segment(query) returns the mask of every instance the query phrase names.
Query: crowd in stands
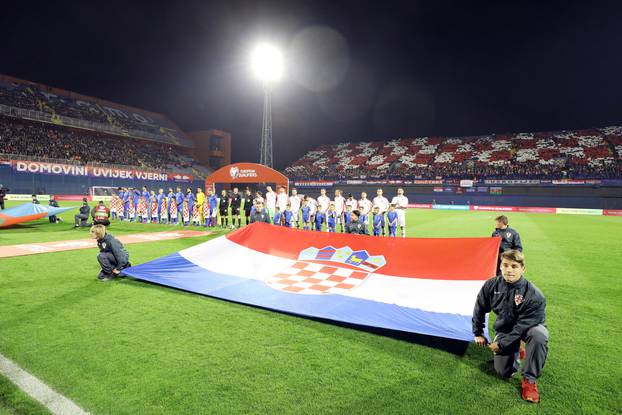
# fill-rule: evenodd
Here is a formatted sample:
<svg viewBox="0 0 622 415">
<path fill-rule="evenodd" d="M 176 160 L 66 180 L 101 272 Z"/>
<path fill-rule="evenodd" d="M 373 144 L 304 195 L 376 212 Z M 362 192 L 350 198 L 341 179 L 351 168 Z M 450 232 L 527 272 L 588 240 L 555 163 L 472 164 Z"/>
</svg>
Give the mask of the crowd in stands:
<svg viewBox="0 0 622 415">
<path fill-rule="evenodd" d="M 518 179 L 597 178 L 622 178 L 622 127 L 607 127 L 597 129 L 543 133 L 526 133 L 454 138 L 428 137 L 390 140 L 385 142 L 347 142 L 334 145 L 323 145 L 309 152 L 285 169 L 285 174 L 294 179 L 404 178 L 443 179 L 465 178 Z"/>
<path fill-rule="evenodd" d="M 175 144 L 186 138 L 169 119 L 159 114 L 139 112 L 133 112 L 126 108 L 115 107 L 91 100 L 74 98 L 68 94 L 62 95 L 48 91 L 45 87 L 34 84 L 9 81 L 5 79 L 0 81 L 0 103 L 12 107 L 46 113 L 52 116 L 64 116 L 79 120 L 91 122 L 108 126 L 116 127 L 125 131 L 137 131 L 158 136 L 162 140 Z"/>
<path fill-rule="evenodd" d="M 96 163 L 126 165 L 149 168 L 172 170 L 179 172 L 194 167 L 192 158 L 182 153 L 173 146 L 145 140 L 141 141 L 124 137 L 119 137 L 87 130 L 77 129 L 51 124 L 24 120 L 0 115 L 0 153 L 14 154 L 25 156 L 59 159 L 78 162 L 82 164 Z"/>
</svg>

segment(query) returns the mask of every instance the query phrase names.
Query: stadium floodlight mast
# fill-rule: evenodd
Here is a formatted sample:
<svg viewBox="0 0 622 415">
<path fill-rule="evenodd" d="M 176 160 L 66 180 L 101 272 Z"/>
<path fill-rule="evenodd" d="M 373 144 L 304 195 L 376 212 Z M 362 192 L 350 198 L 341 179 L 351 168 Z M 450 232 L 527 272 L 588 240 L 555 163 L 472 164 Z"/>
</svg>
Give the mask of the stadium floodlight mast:
<svg viewBox="0 0 622 415">
<path fill-rule="evenodd" d="M 273 85 L 281 78 L 283 71 L 283 56 L 279 49 L 272 45 L 263 43 L 256 46 L 252 54 L 251 59 L 253 71 L 256 77 L 263 82 L 264 96 L 264 101 L 262 131 L 260 149 L 260 164 L 273 168 L 272 135 L 271 95 Z"/>
</svg>

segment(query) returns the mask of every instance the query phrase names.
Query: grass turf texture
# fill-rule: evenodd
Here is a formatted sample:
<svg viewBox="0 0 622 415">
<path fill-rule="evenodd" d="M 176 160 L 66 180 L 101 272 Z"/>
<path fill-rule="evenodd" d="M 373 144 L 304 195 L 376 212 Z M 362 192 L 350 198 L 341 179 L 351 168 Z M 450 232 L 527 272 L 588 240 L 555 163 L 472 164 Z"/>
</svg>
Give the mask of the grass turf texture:
<svg viewBox="0 0 622 415">
<path fill-rule="evenodd" d="M 523 214 L 509 214 L 511 225 L 520 231 L 525 247 L 528 277 L 548 296 L 547 323 L 551 335 L 549 358 L 540 381 L 541 405 L 533 405 L 520 401 L 520 379 L 505 381 L 494 376 L 489 352 L 471 345 L 463 357 L 412 343 L 155 286 L 128 279 L 104 283 L 96 282 L 95 249 L 0 259 L 0 351 L 92 413 L 357 413 L 505 413 L 509 414 L 552 413 L 617 413 L 622 407 L 622 371 L 620 339 L 622 332 L 622 292 L 618 260 L 622 254 L 622 219 L 613 217 Z M 408 211 L 408 235 L 422 237 L 459 237 L 488 235 L 492 230 L 495 212 Z M 73 230 L 68 223 L 57 225 L 39 221 L 26 226 L 0 230 L 0 245 L 87 237 L 87 229 Z M 211 237 L 202 237 L 128 245 L 132 262 L 138 264 L 188 247 Z M 110 232 L 117 234 L 170 229 L 170 225 L 114 224 Z M 63 214 L 67 221 L 74 213 Z"/>
</svg>

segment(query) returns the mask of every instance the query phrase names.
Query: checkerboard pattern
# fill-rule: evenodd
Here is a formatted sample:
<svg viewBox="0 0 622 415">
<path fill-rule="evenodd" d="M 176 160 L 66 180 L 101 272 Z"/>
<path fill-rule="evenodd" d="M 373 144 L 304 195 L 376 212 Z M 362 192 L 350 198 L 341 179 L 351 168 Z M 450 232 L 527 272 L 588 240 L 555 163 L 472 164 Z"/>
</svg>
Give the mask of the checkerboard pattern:
<svg viewBox="0 0 622 415">
<path fill-rule="evenodd" d="M 343 268 L 336 266 L 302 261 L 298 261 L 291 266 L 275 275 L 266 279 L 266 283 L 273 288 L 288 292 L 303 294 L 339 294 L 350 290 L 358 286 L 369 276 L 368 272 L 351 269 Z"/>
</svg>

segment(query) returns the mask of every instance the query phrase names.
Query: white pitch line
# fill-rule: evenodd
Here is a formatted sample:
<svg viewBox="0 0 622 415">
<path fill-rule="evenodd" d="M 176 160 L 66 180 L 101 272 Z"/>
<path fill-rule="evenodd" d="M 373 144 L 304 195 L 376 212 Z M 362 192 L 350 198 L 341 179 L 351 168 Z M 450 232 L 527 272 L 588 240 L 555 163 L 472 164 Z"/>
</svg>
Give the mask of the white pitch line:
<svg viewBox="0 0 622 415">
<path fill-rule="evenodd" d="M 89 413 L 82 409 L 72 401 L 52 389 L 47 385 L 37 378 L 24 370 L 11 360 L 0 354 L 0 373 L 4 375 L 28 395 L 39 402 L 47 408 L 51 413 L 61 415 L 84 415 Z"/>
</svg>

